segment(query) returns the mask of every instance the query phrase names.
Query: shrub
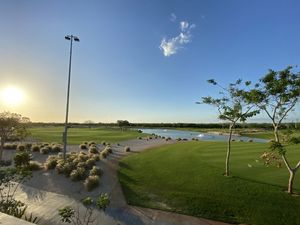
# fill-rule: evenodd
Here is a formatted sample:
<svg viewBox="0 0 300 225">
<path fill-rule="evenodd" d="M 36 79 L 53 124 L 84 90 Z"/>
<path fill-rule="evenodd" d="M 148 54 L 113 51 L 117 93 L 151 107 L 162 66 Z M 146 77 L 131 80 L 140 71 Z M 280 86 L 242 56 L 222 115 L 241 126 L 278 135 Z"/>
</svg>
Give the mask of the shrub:
<svg viewBox="0 0 300 225">
<path fill-rule="evenodd" d="M 25 145 L 21 144 L 20 143 L 17 147 L 17 150 L 20 151 L 25 151 L 26 147 L 25 149 Z"/>
<path fill-rule="evenodd" d="M 139 136 L 137 139 L 141 140 L 143 138 Z"/>
<path fill-rule="evenodd" d="M 29 168 L 28 166 L 29 170 L 33 171 L 34 170 L 41 170 L 43 167 L 39 162 L 35 161 L 30 161 L 29 164 Z"/>
<path fill-rule="evenodd" d="M 75 168 L 74 164 L 72 163 L 67 162 L 67 164 L 66 162 L 63 166 L 63 172 L 67 177 L 71 175 L 70 174 Z"/>
<path fill-rule="evenodd" d="M 56 167 L 55 168 L 55 169 L 58 174 L 62 174 L 64 171 L 64 163 L 57 163 Z"/>
<path fill-rule="evenodd" d="M 91 153 L 95 154 L 99 153 L 96 147 L 97 146 L 93 146 L 89 148 L 89 153 Z"/>
<path fill-rule="evenodd" d="M 55 168 L 57 164 L 58 158 L 54 156 L 49 156 L 45 163 L 44 164 L 46 170 L 53 169 Z"/>
<path fill-rule="evenodd" d="M 77 167 L 80 167 L 87 168 L 87 166 L 86 162 L 79 162 L 77 165 Z"/>
<path fill-rule="evenodd" d="M 124 147 L 124 151 L 126 152 L 130 152 L 131 150 L 129 146 L 125 146 L 127 147 Z"/>
<path fill-rule="evenodd" d="M 110 145 L 107 145 L 104 150 L 108 152 L 108 153 L 112 153 L 112 149 Z"/>
<path fill-rule="evenodd" d="M 107 151 L 101 151 L 100 156 L 102 159 L 107 157 L 108 153 Z"/>
<path fill-rule="evenodd" d="M 41 148 L 40 149 L 40 153 L 43 154 L 47 154 L 51 151 L 50 150 L 49 146 L 45 146 Z"/>
<path fill-rule="evenodd" d="M 100 143 L 105 146 L 107 144 L 105 143 L 107 142 L 103 141 Z"/>
<path fill-rule="evenodd" d="M 251 139 L 249 139 L 248 142 L 253 142 L 253 140 Z"/>
<path fill-rule="evenodd" d="M 30 150 L 32 146 L 32 144 L 30 143 L 26 143 L 25 145 L 25 149 L 28 150 Z"/>
<path fill-rule="evenodd" d="M 5 144 L 4 146 L 4 150 L 5 149 L 15 150 L 17 147 L 17 145 L 15 144 Z"/>
<path fill-rule="evenodd" d="M 96 145 L 96 142 L 92 141 L 90 141 L 89 143 L 88 141 L 88 146 Z"/>
<path fill-rule="evenodd" d="M 29 164 L 30 158 L 30 154 L 27 152 L 19 152 L 21 153 L 17 153 L 14 157 L 15 166 L 18 167 L 23 167 L 23 166 L 27 167 Z"/>
<path fill-rule="evenodd" d="M 165 138 L 166 141 L 172 140 L 172 138 L 170 137 Z"/>
<path fill-rule="evenodd" d="M 86 163 L 86 164 L 88 168 L 92 168 L 95 164 L 95 160 L 91 158 L 87 160 Z"/>
<path fill-rule="evenodd" d="M 78 167 L 77 169 L 71 171 L 70 175 L 70 179 L 73 181 L 77 181 L 85 179 L 85 174 L 86 170 L 82 167 Z"/>
<path fill-rule="evenodd" d="M 81 153 L 78 154 L 77 158 L 78 158 L 80 162 L 84 162 L 88 160 L 89 158 L 90 157 L 86 154 L 81 152 Z"/>
<path fill-rule="evenodd" d="M 87 191 L 91 191 L 95 188 L 99 186 L 100 181 L 100 177 L 96 175 L 92 175 L 94 176 L 90 176 L 87 178 L 86 179 L 84 183 L 85 188 Z"/>
<path fill-rule="evenodd" d="M 92 156 L 92 160 L 93 159 L 96 161 L 100 161 L 100 155 L 96 154 L 92 154 L 91 158 Z"/>
<path fill-rule="evenodd" d="M 62 146 L 57 144 L 55 145 L 53 145 L 51 149 L 51 152 L 56 153 L 63 151 L 62 150 Z"/>
<path fill-rule="evenodd" d="M 92 166 L 94 167 L 90 170 L 90 174 L 88 175 L 92 176 L 97 175 L 97 176 L 101 176 L 102 172 L 100 168 L 96 166 Z"/>
<path fill-rule="evenodd" d="M 33 145 L 31 148 L 32 151 L 35 152 L 39 152 L 40 150 L 40 146 L 38 145 Z"/>
<path fill-rule="evenodd" d="M 86 144 L 81 144 L 80 143 L 79 148 L 83 150 L 87 150 L 88 148 Z"/>
<path fill-rule="evenodd" d="M 10 160 L 0 160 L 0 167 L 5 166 L 10 166 L 12 163 L 12 161 Z"/>
<path fill-rule="evenodd" d="M 183 140 L 180 138 L 175 139 L 178 141 L 179 141 Z"/>
</svg>

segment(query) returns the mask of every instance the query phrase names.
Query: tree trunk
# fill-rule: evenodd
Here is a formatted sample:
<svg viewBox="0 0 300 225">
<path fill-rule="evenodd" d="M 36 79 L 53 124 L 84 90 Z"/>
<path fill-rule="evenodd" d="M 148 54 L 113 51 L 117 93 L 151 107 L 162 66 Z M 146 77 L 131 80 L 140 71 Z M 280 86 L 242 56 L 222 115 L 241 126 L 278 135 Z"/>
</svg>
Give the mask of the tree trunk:
<svg viewBox="0 0 300 225">
<path fill-rule="evenodd" d="M 278 142 L 279 142 L 279 137 L 278 130 L 278 126 L 274 126 L 274 131 L 275 141 Z"/>
<path fill-rule="evenodd" d="M 231 151 L 231 141 L 232 137 L 233 125 L 230 125 L 229 130 L 228 144 L 227 151 L 225 166 L 225 174 L 223 175 L 228 176 L 230 175 L 229 168 L 230 155 Z"/>
<path fill-rule="evenodd" d="M 0 161 L 1 161 L 3 156 L 4 142 L 3 138 L 0 137 L 0 143 L 1 141 L 0 148 Z"/>
<path fill-rule="evenodd" d="M 289 194 L 293 194 L 293 187 L 295 175 L 295 171 L 293 170 L 288 171 L 290 172 L 290 174 L 288 186 L 288 192 Z"/>
</svg>

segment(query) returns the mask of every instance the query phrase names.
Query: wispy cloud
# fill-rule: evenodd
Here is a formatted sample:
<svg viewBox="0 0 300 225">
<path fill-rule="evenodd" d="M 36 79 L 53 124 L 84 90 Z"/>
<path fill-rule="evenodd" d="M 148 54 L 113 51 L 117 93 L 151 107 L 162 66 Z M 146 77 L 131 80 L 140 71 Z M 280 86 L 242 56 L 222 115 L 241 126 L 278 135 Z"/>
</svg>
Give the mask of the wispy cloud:
<svg viewBox="0 0 300 225">
<path fill-rule="evenodd" d="M 170 21 L 175 22 L 177 18 L 177 17 L 173 12 L 170 17 Z"/>
<path fill-rule="evenodd" d="M 190 42 L 191 42 L 192 35 L 191 34 L 191 30 L 197 26 L 194 24 L 190 24 L 186 21 L 181 21 L 179 24 L 180 32 L 178 36 L 169 39 L 163 38 L 159 47 L 162 51 L 164 55 L 164 56 L 168 57 L 177 53 L 177 51 L 181 48 L 183 48 L 183 44 L 184 45 Z"/>
</svg>

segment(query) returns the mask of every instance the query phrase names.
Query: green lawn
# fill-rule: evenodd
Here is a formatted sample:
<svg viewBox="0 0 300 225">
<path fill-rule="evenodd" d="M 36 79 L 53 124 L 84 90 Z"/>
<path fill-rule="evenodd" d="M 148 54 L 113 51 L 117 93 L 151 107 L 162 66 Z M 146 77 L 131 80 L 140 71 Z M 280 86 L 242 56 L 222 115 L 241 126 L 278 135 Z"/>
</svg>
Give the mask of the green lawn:
<svg viewBox="0 0 300 225">
<path fill-rule="evenodd" d="M 103 141 L 111 143 L 115 143 L 121 141 L 132 139 L 134 139 L 140 136 L 145 136 L 145 134 L 138 133 L 137 131 L 131 130 L 123 130 L 123 131 L 119 128 L 68 128 L 68 144 L 79 144 L 85 141 L 97 141 L 95 142 L 100 143 Z M 31 134 L 30 138 L 32 138 L 37 141 L 44 142 L 53 142 L 62 143 L 62 135 L 64 128 L 60 127 L 49 126 L 49 127 L 30 128 L 29 130 Z"/>
<path fill-rule="evenodd" d="M 123 191 L 129 204 L 166 210 L 233 223 L 243 223 L 259 225 L 281 225 L 285 224 L 292 225 L 300 224 L 300 197 L 293 197 L 283 192 L 287 186 L 288 174 L 286 168 L 265 167 L 258 157 L 267 149 L 267 144 L 257 143 L 233 143 L 232 160 L 231 169 L 233 177 L 223 177 L 226 144 L 221 142 L 189 142 L 165 146 L 150 150 L 124 158 L 120 163 L 120 168 L 118 173 Z M 300 158 L 300 146 L 294 146 L 289 149 L 288 156 L 294 165 Z M 300 192 L 300 175 L 298 174 L 295 183 L 296 189 Z"/>
</svg>

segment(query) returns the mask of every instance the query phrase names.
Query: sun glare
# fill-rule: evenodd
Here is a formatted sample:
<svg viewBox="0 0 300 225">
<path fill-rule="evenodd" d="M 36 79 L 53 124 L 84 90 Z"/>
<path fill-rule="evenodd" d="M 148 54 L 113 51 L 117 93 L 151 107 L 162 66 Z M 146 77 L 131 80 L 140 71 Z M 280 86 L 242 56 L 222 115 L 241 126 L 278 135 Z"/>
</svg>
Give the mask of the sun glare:
<svg viewBox="0 0 300 225">
<path fill-rule="evenodd" d="M 24 99 L 24 94 L 19 88 L 13 87 L 8 87 L 4 89 L 3 88 L 2 95 L 2 100 L 6 105 L 15 106 L 16 106 L 22 103 Z"/>
</svg>

